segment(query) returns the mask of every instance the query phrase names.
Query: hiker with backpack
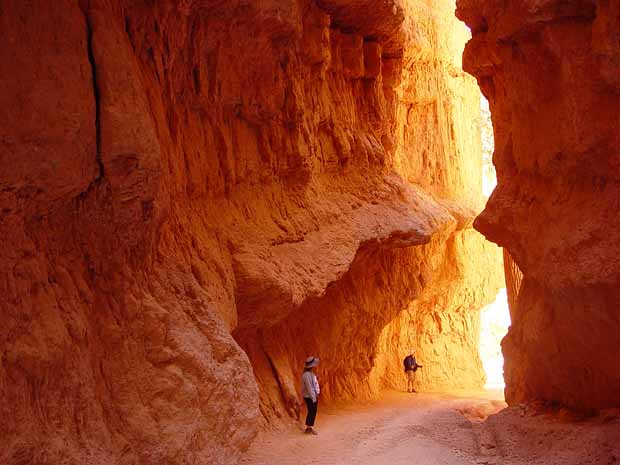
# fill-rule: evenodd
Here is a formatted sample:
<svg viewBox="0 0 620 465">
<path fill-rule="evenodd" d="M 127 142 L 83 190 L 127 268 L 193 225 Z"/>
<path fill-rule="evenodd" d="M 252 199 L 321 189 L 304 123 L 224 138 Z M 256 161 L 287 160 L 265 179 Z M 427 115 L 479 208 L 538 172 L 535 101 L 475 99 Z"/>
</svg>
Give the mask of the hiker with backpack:
<svg viewBox="0 0 620 465">
<path fill-rule="evenodd" d="M 407 393 L 415 393 L 417 392 L 414 387 L 415 378 L 417 369 L 422 367 L 422 365 L 419 365 L 416 360 L 414 350 L 412 349 L 410 354 L 406 356 L 403 361 L 405 373 L 407 378 Z"/>
<path fill-rule="evenodd" d="M 307 414 L 305 423 L 306 427 L 305 432 L 307 434 L 317 435 L 318 433 L 313 429 L 318 407 L 318 397 L 320 393 L 320 387 L 316 376 L 312 370 L 319 364 L 319 359 L 313 356 L 311 356 L 306 359 L 304 366 L 304 371 L 302 377 L 301 392 L 307 407 Z"/>
</svg>

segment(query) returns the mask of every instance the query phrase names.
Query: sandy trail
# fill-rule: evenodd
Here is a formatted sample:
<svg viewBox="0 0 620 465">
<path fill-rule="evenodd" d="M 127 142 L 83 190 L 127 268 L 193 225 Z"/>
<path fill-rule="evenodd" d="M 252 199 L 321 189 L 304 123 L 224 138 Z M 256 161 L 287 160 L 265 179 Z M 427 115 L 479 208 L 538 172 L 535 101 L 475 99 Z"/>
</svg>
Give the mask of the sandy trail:
<svg viewBox="0 0 620 465">
<path fill-rule="evenodd" d="M 383 400 L 371 405 L 328 411 L 320 411 L 317 423 L 318 436 L 308 436 L 297 431 L 261 436 L 241 463 L 245 465 L 367 465 L 462 464 L 476 464 L 479 447 L 474 425 L 461 414 L 458 410 L 496 411 L 505 406 L 498 395 L 481 398 L 463 398 L 447 395 L 388 393 Z"/>
<path fill-rule="evenodd" d="M 486 416 L 502 410 L 505 405 L 499 392 L 460 395 L 392 393 L 386 394 L 382 400 L 370 405 L 319 411 L 317 423 L 318 436 L 306 436 L 300 430 L 261 435 L 240 463 L 244 465 L 493 465 L 519 464 L 528 465 L 586 465 L 620 465 L 620 419 L 616 416 L 584 422 L 565 421 L 549 415 L 526 415 L 518 409 L 507 409 L 483 422 Z"/>
</svg>

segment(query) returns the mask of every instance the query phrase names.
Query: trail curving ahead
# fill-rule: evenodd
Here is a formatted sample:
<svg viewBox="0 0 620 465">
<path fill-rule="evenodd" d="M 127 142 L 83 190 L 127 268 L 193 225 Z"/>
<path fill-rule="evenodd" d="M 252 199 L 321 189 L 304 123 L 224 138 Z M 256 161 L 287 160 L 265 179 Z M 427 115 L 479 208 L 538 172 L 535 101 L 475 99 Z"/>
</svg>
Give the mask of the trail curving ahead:
<svg viewBox="0 0 620 465">
<path fill-rule="evenodd" d="M 305 435 L 300 431 L 274 432 L 262 434 L 241 461 L 240 465 L 532 465 L 620 465 L 620 411 L 585 421 L 579 421 L 562 411 L 551 413 L 522 406 L 503 410 L 506 405 L 500 393 L 488 391 L 481 393 L 451 394 L 413 394 L 389 392 L 379 401 L 366 405 L 319 411 L 317 424 L 318 436 Z"/>
<path fill-rule="evenodd" d="M 389 392 L 381 401 L 368 405 L 320 412 L 317 423 L 318 436 L 307 436 L 300 432 L 272 433 L 261 435 L 240 463 L 246 465 L 350 465 L 478 464 L 481 447 L 476 423 L 469 420 L 460 412 L 475 416 L 491 414 L 506 406 L 498 393 L 475 398 L 441 394 L 414 394 Z"/>
</svg>

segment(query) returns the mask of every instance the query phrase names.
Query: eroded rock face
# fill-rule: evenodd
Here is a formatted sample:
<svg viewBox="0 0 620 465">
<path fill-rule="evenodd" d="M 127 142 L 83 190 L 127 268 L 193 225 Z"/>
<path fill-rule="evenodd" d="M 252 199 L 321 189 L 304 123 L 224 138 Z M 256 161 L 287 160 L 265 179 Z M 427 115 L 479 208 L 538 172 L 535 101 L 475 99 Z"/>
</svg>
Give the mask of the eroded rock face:
<svg viewBox="0 0 620 465">
<path fill-rule="evenodd" d="M 333 236 L 326 235 L 330 229 L 322 227 L 318 236 L 330 241 L 313 245 L 314 234 L 307 234 L 303 243 L 287 245 L 286 256 L 303 263 L 296 250 L 305 250 L 306 263 L 316 257 L 315 267 L 333 271 L 333 264 L 343 264 L 342 271 L 317 285 L 317 292 L 289 304 L 287 317 L 267 323 L 241 326 L 233 333 L 252 360 L 261 392 L 261 410 L 266 421 L 276 421 L 287 413 L 296 416 L 300 409 L 297 385 L 304 359 L 311 353 L 324 360 L 318 371 L 322 386 L 322 400 L 373 398 L 383 387 L 403 388 L 402 358 L 414 347 L 426 365 L 418 377 L 419 389 L 475 388 L 484 385 L 484 375 L 478 352 L 478 309 L 493 298 L 502 281 L 500 249 L 487 243 L 469 227 L 473 214 L 482 207 L 479 117 L 479 92 L 473 80 L 460 69 L 461 52 L 468 33 L 454 18 L 448 1 L 431 8 L 412 2 L 402 4 L 405 30 L 387 40 L 393 48 L 395 37 L 402 41 L 401 50 L 384 53 L 375 89 L 380 95 L 365 111 L 373 117 L 373 133 L 387 153 L 387 166 L 399 176 L 382 181 L 395 193 L 399 191 L 394 179 L 423 196 L 417 199 L 397 194 L 409 206 L 406 215 L 422 224 L 427 237 L 417 236 L 421 246 L 415 247 L 414 237 L 381 233 L 390 230 L 403 231 L 392 208 L 380 207 L 379 222 L 360 240 L 351 236 L 343 214 Z M 357 200 L 355 217 L 369 224 L 376 200 L 367 205 Z M 256 315 L 255 306 L 273 303 L 273 298 L 264 291 L 248 313 Z M 359 244 L 345 257 L 346 244 Z M 287 283 L 294 283 L 295 276 L 286 275 Z M 331 36 L 339 37 L 339 32 L 332 29 Z M 363 76 L 361 71 L 347 76 Z M 378 47 L 387 49 L 380 40 Z"/>
<path fill-rule="evenodd" d="M 474 385 L 482 380 L 479 366 L 465 377 L 457 372 L 464 363 L 479 364 L 474 346 L 463 331 L 475 331 L 475 310 L 491 299 L 497 284 L 498 254 L 468 227 L 481 204 L 479 155 L 470 103 L 478 97 L 474 82 L 457 69 L 458 42 L 444 41 L 455 20 L 439 21 L 453 6 L 450 1 L 431 7 L 419 2 L 382 2 L 382 15 L 370 17 L 362 2 L 320 1 L 92 1 L 28 2 L 8 0 L 0 11 L 0 62 L 0 233 L 1 357 L 0 370 L 0 463 L 54 464 L 63 462 L 96 464 L 233 463 L 255 435 L 260 421 L 298 409 L 297 384 L 301 361 L 310 351 L 322 356 L 327 399 L 375 395 L 380 387 L 400 383 L 401 346 L 414 344 L 428 361 L 422 385 L 430 387 L 452 380 Z M 442 356 L 464 346 L 462 362 Z M 474 251 L 481 265 L 471 270 L 467 257 Z M 459 127 L 463 113 L 472 117 Z"/>
<path fill-rule="evenodd" d="M 477 0 L 459 0 L 457 14 L 470 25 L 474 35 L 465 52 L 465 68 L 475 75 L 490 103 L 495 131 L 495 162 L 499 184 L 475 226 L 489 238 L 507 249 L 524 275 L 510 330 L 504 344 L 507 400 L 511 403 L 535 399 L 553 400 L 580 409 L 595 409 L 620 405 L 620 367 L 615 359 L 619 346 L 620 321 L 617 310 L 620 261 L 617 212 L 620 200 L 618 182 L 620 137 L 616 127 L 620 96 L 618 35 L 620 30 L 620 12 L 618 2 L 596 1 L 529 1 L 501 2 Z"/>
</svg>

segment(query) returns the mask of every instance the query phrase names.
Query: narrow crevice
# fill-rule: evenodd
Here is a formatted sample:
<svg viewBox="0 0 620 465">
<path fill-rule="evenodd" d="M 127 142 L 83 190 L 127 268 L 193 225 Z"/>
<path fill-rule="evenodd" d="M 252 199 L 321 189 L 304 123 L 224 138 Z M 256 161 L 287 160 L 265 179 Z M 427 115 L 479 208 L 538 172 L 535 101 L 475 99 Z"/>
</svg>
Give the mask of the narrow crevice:
<svg viewBox="0 0 620 465">
<path fill-rule="evenodd" d="M 266 358 L 269 364 L 273 374 L 274 378 L 277 383 L 282 399 L 286 405 L 286 397 L 284 389 L 282 385 L 280 377 L 278 372 L 273 362 L 271 356 L 266 352 L 268 351 L 264 351 L 265 355 Z"/>
<path fill-rule="evenodd" d="M 91 185 L 95 184 L 101 180 L 105 174 L 103 161 L 101 155 L 101 129 L 100 125 L 101 101 L 100 91 L 97 80 L 97 67 L 93 49 L 93 31 L 87 11 L 83 10 L 87 34 L 87 51 L 88 59 L 90 64 L 92 77 L 93 93 L 95 101 L 95 119 L 96 141 L 96 161 L 98 166 L 99 172 Z"/>
<path fill-rule="evenodd" d="M 299 407 L 296 403 L 296 401 L 291 399 L 289 395 L 287 395 L 286 389 L 283 383 L 283 378 L 280 374 L 271 357 L 267 351 L 263 349 L 266 358 L 269 364 L 273 374 L 274 378 L 277 383 L 281 398 L 284 403 L 286 409 L 291 417 L 299 419 L 300 412 Z"/>
</svg>

